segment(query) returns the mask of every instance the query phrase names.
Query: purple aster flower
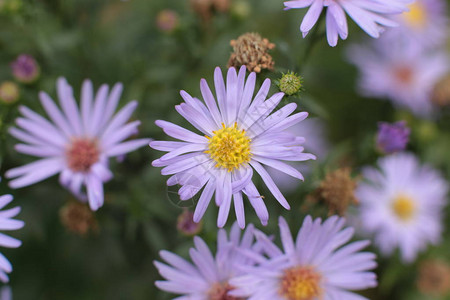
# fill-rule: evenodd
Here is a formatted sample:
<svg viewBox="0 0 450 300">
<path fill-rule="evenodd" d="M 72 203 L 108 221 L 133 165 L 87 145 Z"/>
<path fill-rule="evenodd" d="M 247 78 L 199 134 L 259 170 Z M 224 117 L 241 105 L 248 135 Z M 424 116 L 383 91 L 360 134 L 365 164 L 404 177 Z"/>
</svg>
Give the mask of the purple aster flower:
<svg viewBox="0 0 450 300">
<path fill-rule="evenodd" d="M 402 39 L 411 40 L 422 45 L 424 47 L 440 45 L 445 44 L 449 35 L 447 11 L 446 1 L 442 0 L 417 0 L 408 6 L 410 12 L 406 12 L 396 17 L 395 20 L 399 23 L 398 27 L 389 31 L 386 35 L 393 39 Z"/>
<path fill-rule="evenodd" d="M 363 170 L 363 176 L 366 181 L 362 181 L 357 188 L 356 195 L 360 202 L 359 213 L 357 220 L 359 227 L 365 233 L 375 235 L 375 243 L 385 255 L 390 255 L 398 247 L 405 262 L 412 262 L 420 251 L 424 251 L 428 243 L 435 244 L 440 241 L 442 229 L 442 215 L 448 189 L 448 184 L 438 172 L 427 166 L 422 166 L 414 155 L 406 153 L 398 153 L 379 159 L 378 168 L 369 167 Z"/>
<path fill-rule="evenodd" d="M 384 37 L 369 46 L 361 45 L 351 47 L 348 56 L 349 60 L 357 66 L 360 72 L 359 85 L 360 93 L 366 96 L 370 96 L 382 98 L 388 98 L 394 102 L 397 106 L 409 109 L 416 115 L 424 117 L 432 114 L 433 108 L 431 101 L 431 96 L 434 85 L 449 71 L 449 61 L 446 53 L 440 50 L 436 50 L 424 49 L 420 44 L 414 43 L 406 43 L 400 40 L 394 40 Z"/>
<path fill-rule="evenodd" d="M 269 216 L 264 200 L 251 180 L 255 169 L 274 196 L 283 207 L 290 208 L 288 203 L 263 165 L 272 167 L 298 179 L 303 180 L 302 174 L 294 168 L 282 161 L 303 161 L 316 158 L 312 155 L 303 151 L 302 143 L 304 139 L 285 130 L 305 119 L 309 115 L 305 112 L 292 114 L 298 106 L 294 103 L 287 104 L 277 111 L 273 112 L 283 98 L 284 93 L 278 93 L 266 100 L 270 87 L 270 80 L 266 79 L 257 95 L 253 97 L 255 87 L 256 73 L 251 73 L 245 81 L 246 69 L 243 65 L 238 74 L 233 67 L 228 70 L 226 86 L 220 69 L 216 68 L 214 78 L 217 103 L 206 81 L 202 79 L 200 86 L 204 102 L 192 97 L 184 91 L 180 92 L 185 102 L 176 106 L 176 110 L 197 129 L 203 133 L 200 135 L 169 122 L 158 120 L 155 124 L 162 128 L 167 135 L 182 141 L 156 141 L 149 143 L 153 149 L 170 152 L 153 162 L 153 166 L 163 167 L 161 174 L 173 176 L 168 179 L 168 185 L 180 184 L 179 194 L 181 200 L 189 200 L 204 187 L 194 213 L 194 221 L 199 222 L 205 212 L 214 193 L 216 204 L 219 208 L 218 227 L 223 227 L 227 220 L 232 200 L 239 225 L 242 229 L 245 225 L 243 194 L 247 196 L 262 223 L 266 226 Z"/>
<path fill-rule="evenodd" d="M 217 251 L 214 257 L 207 245 L 200 237 L 194 237 L 195 248 L 191 248 L 189 252 L 193 264 L 178 256 L 168 251 L 161 251 L 160 255 L 167 264 L 165 264 L 155 261 L 155 265 L 160 273 L 166 280 L 154 282 L 159 289 L 169 292 L 182 295 L 179 299 L 204 300 L 204 299 L 219 300 L 225 299 L 234 300 L 240 300 L 239 298 L 235 298 L 228 295 L 229 291 L 234 290 L 233 286 L 228 283 L 232 277 L 243 274 L 241 270 L 245 266 L 255 264 L 253 260 L 240 253 L 242 252 L 257 252 L 260 248 L 257 243 L 254 243 L 253 225 L 249 225 L 241 237 L 241 231 L 235 222 L 228 237 L 225 230 L 220 229 L 217 236 Z"/>
<path fill-rule="evenodd" d="M 21 229 L 24 225 L 23 221 L 12 219 L 20 213 L 20 207 L 15 207 L 9 209 L 0 211 L 0 230 L 5 231 Z M 7 273 L 12 272 L 12 266 L 8 259 L 4 255 L 0 253 L 0 280 L 3 282 L 8 282 L 9 280 Z M 22 245 L 21 241 L 4 234 L 0 232 L 0 246 L 10 248 L 16 248 Z M 2 209 L 14 199 L 11 195 L 4 195 L 0 197 L 0 209 Z"/>
<path fill-rule="evenodd" d="M 38 78 L 40 74 L 40 70 L 39 66 L 34 58 L 31 55 L 23 54 L 18 56 L 16 60 L 11 63 L 11 67 L 13 75 L 18 81 L 25 83 L 30 83 L 34 81 Z"/>
<path fill-rule="evenodd" d="M 326 25 L 327 39 L 330 46 L 337 46 L 338 37 L 344 40 L 348 37 L 348 27 L 346 17 L 346 12 L 370 37 L 378 38 L 385 27 L 394 27 L 398 24 L 390 19 L 391 15 L 399 14 L 407 10 L 407 1 L 373 0 L 294 0 L 284 2 L 285 9 L 303 8 L 310 7 L 301 24 L 300 29 L 304 38 L 317 22 L 324 7 L 327 7 L 326 16 Z"/>
<path fill-rule="evenodd" d="M 280 233 L 283 246 L 283 250 L 279 249 L 268 237 L 260 232 L 255 232 L 257 241 L 261 245 L 267 256 L 262 256 L 256 252 L 247 254 L 249 258 L 253 258 L 260 263 L 256 266 L 246 266 L 246 274 L 233 278 L 230 282 L 235 288 L 230 294 L 236 297 L 243 297 L 250 300 L 311 300 L 322 299 L 329 300 L 334 299 L 357 300 L 367 299 L 349 291 L 366 289 L 377 285 L 376 276 L 371 270 L 376 267 L 375 256 L 372 252 L 359 252 L 368 245 L 370 241 L 360 241 L 347 244 L 355 233 L 353 228 L 343 228 L 345 220 L 336 216 L 330 217 L 322 223 L 321 219 L 314 220 L 308 215 L 304 221 L 294 242 L 287 223 L 281 216 L 279 220 Z"/>
<path fill-rule="evenodd" d="M 405 150 L 406 147 L 409 141 L 410 129 L 406 125 L 406 121 L 400 121 L 392 124 L 381 122 L 378 125 L 377 143 L 377 147 L 382 153 L 388 154 Z"/>
<path fill-rule="evenodd" d="M 122 84 L 116 84 L 109 93 L 108 85 L 102 85 L 94 97 L 93 87 L 91 81 L 86 80 L 83 85 L 81 93 L 81 106 L 79 110 L 74 97 L 72 89 L 65 79 L 61 78 L 57 82 L 57 92 L 62 111 L 57 106 L 49 96 L 43 92 L 39 94 L 41 103 L 49 117 L 50 121 L 24 106 L 19 107 L 23 117 L 18 118 L 16 122 L 19 128 L 10 128 L 10 134 L 24 143 L 16 145 L 15 149 L 19 152 L 41 158 L 37 161 L 8 171 L 5 177 L 16 178 L 8 184 L 13 188 L 19 188 L 33 184 L 56 174 L 60 172 L 60 183 L 67 188 L 81 200 L 88 199 L 91 210 L 96 210 L 103 205 L 104 198 L 103 189 L 103 183 L 110 180 L 113 176 L 109 168 L 108 163 L 110 157 L 116 157 L 132 151 L 148 143 L 150 139 L 140 139 L 123 142 L 129 137 L 134 134 L 140 122 L 136 121 L 126 124 L 137 105 L 137 101 L 132 101 L 115 114 L 122 90 Z M 87 196 L 82 191 L 83 184 L 86 188 Z"/>
</svg>

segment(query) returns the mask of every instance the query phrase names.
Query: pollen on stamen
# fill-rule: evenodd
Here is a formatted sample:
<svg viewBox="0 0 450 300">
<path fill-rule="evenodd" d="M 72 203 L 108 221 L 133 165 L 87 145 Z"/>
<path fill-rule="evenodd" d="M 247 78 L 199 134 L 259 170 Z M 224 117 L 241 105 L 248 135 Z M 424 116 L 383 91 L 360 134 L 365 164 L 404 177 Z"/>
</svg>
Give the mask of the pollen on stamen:
<svg viewBox="0 0 450 300">
<path fill-rule="evenodd" d="M 209 154 L 216 163 L 216 168 L 225 168 L 230 172 L 241 167 L 241 165 L 249 162 L 251 156 L 250 147 L 251 139 L 246 135 L 245 130 L 240 130 L 235 122 L 232 127 L 227 127 L 222 122 L 222 129 L 213 132 L 214 136 L 208 137 L 209 143 L 208 150 L 203 152 Z"/>
<path fill-rule="evenodd" d="M 67 164 L 70 169 L 75 172 L 81 172 L 85 173 L 90 171 L 92 165 L 96 163 L 99 159 L 99 152 L 98 145 L 96 140 L 81 138 L 76 138 L 78 139 L 73 139 L 70 145 L 66 151 L 66 156 Z"/>
</svg>

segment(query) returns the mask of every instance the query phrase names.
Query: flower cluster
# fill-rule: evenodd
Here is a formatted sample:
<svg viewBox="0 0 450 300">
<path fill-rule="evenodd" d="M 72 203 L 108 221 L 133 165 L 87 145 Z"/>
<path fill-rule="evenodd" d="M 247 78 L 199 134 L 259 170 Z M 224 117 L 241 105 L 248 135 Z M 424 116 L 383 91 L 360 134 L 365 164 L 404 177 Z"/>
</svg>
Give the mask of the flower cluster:
<svg viewBox="0 0 450 300">
<path fill-rule="evenodd" d="M 190 256 L 194 264 L 190 263 L 178 256 L 164 250 L 159 254 L 171 266 L 158 262 L 154 263 L 166 281 L 157 281 L 156 284 L 160 289 L 184 296 L 180 298 L 199 299 L 260 299 L 293 300 L 316 299 L 367 299 L 352 292 L 377 286 L 376 276 L 371 270 L 376 267 L 375 254 L 360 251 L 369 244 L 368 240 L 349 243 L 354 233 L 353 227 L 344 228 L 345 220 L 336 216 L 331 217 L 324 221 L 307 216 L 302 224 L 295 243 L 285 219 L 280 216 L 279 223 L 282 249 L 275 245 L 270 238 L 250 225 L 241 238 L 238 226 L 234 225 L 228 238 L 226 233 L 222 228 L 217 235 L 218 244 L 215 258 L 201 238 L 194 238 L 195 248 L 190 249 Z"/>
<path fill-rule="evenodd" d="M 364 45 L 353 45 L 349 50 L 349 60 L 357 66 L 360 71 L 359 86 L 360 93 L 366 96 L 389 99 L 400 108 L 406 108 L 419 117 L 430 117 L 436 112 L 432 102 L 434 89 L 439 82 L 450 70 L 449 60 L 444 46 L 448 38 L 448 20 L 445 13 L 446 3 L 442 0 L 418 0 L 408 6 L 409 10 L 396 18 L 399 24 L 397 28 L 390 30 L 380 39 Z"/>
</svg>

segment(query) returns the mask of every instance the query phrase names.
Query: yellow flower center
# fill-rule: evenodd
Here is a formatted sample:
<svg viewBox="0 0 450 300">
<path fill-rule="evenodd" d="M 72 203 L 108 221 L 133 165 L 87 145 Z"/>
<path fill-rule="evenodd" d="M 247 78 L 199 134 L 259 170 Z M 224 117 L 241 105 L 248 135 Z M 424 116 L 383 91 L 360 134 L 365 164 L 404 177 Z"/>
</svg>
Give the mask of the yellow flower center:
<svg viewBox="0 0 450 300">
<path fill-rule="evenodd" d="M 427 18 L 426 10 L 422 3 L 416 2 L 410 5 L 409 7 L 410 11 L 409 12 L 405 12 L 403 15 L 404 20 L 412 27 L 416 28 L 420 28 L 424 26 L 426 24 Z"/>
<path fill-rule="evenodd" d="M 249 163 L 251 155 L 250 148 L 251 139 L 246 134 L 245 130 L 239 130 L 237 127 L 237 122 L 231 127 L 227 127 L 222 123 L 222 129 L 213 132 L 214 136 L 210 137 L 206 136 L 209 140 L 209 150 L 206 151 L 216 163 L 216 168 L 226 168 L 229 172 L 239 168 L 243 163 Z"/>
<path fill-rule="evenodd" d="M 281 286 L 279 292 L 285 299 L 290 300 L 312 300 L 317 298 L 322 295 L 322 290 L 320 285 L 321 281 L 321 275 L 315 271 L 314 267 L 306 266 L 301 266 L 288 269 L 285 271 L 281 281 Z"/>
<path fill-rule="evenodd" d="M 393 204 L 392 203 L 392 208 L 396 216 L 403 221 L 407 221 L 411 219 L 412 218 L 414 214 L 416 209 L 415 204 L 412 198 L 406 195 L 401 194 L 395 198 Z"/>
</svg>

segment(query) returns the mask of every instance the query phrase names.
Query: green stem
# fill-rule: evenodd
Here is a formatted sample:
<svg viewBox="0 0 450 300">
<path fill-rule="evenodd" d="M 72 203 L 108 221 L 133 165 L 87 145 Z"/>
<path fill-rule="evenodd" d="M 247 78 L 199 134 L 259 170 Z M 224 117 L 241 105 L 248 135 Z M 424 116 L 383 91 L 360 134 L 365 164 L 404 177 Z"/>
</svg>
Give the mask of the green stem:
<svg viewBox="0 0 450 300">
<path fill-rule="evenodd" d="M 301 71 L 302 70 L 311 54 L 314 47 L 317 43 L 319 41 L 324 37 L 326 36 L 326 32 L 325 30 L 321 33 L 319 35 L 319 31 L 325 17 L 325 10 L 323 10 L 313 30 L 310 35 L 309 39 L 309 43 L 306 46 L 305 51 L 299 63 L 300 66 L 299 70 Z"/>
</svg>

